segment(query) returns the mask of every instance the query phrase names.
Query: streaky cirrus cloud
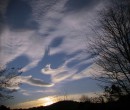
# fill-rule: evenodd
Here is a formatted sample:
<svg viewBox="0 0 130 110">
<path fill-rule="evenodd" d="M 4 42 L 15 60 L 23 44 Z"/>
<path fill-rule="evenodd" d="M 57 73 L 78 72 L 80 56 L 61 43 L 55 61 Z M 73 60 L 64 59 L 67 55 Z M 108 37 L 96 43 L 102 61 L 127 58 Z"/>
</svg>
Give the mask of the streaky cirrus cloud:
<svg viewBox="0 0 130 110">
<path fill-rule="evenodd" d="M 47 83 L 44 81 L 40 79 L 36 78 L 34 78 L 30 75 L 31 76 L 18 76 L 11 79 L 10 82 L 13 83 L 11 84 L 15 86 L 7 87 L 9 89 L 17 89 L 15 90 L 22 89 L 18 86 L 21 86 L 18 84 L 27 84 L 32 86 L 43 87 L 52 87 L 54 84 Z"/>
<path fill-rule="evenodd" d="M 80 73 L 73 75 L 72 80 L 77 80 L 88 77 L 94 78 L 98 76 L 98 74 L 100 77 L 101 73 L 101 69 L 98 65 L 94 64 L 91 65 L 87 68 L 80 72 Z M 95 76 L 96 74 L 97 76 Z"/>
<path fill-rule="evenodd" d="M 50 64 L 47 64 L 49 65 L 45 65 L 47 66 L 41 70 L 43 74 L 47 74 L 51 76 L 51 79 L 53 83 L 58 83 L 63 81 L 68 78 L 74 74 L 74 72 L 72 72 L 72 73 L 68 71 L 65 67 L 66 66 L 62 66 L 56 69 L 52 69 L 50 66 Z"/>
<path fill-rule="evenodd" d="M 4 30 L 1 38 L 2 42 L 1 46 L 2 48 L 1 54 L 2 64 L 0 65 L 5 65 L 13 60 L 17 57 L 24 54 L 28 56 L 30 60 L 30 63 L 22 70 L 27 70 L 32 68 L 35 67 L 42 58 L 44 56 L 45 48 L 48 47 L 53 39 L 57 38 L 57 36 L 64 36 L 64 38 L 60 46 L 56 47 L 51 47 L 50 55 L 51 54 L 53 54 L 63 52 L 70 54 L 75 52 L 76 51 L 86 48 L 85 44 L 84 42 L 86 38 L 84 37 L 86 33 L 84 30 L 87 30 L 88 34 L 89 33 L 89 29 L 87 28 L 91 20 L 91 16 L 94 18 L 95 14 L 94 10 L 97 6 L 90 12 L 86 11 L 79 11 L 76 13 L 64 13 L 65 8 L 65 4 L 69 1 L 65 0 L 58 2 L 58 0 L 52 1 L 52 0 L 48 2 L 45 0 L 41 0 L 35 1 L 37 0 L 33 0 L 29 2 L 33 10 L 31 12 L 33 16 L 32 17 L 34 18 L 26 18 L 28 19 L 32 19 L 36 20 L 39 25 L 39 28 L 35 30 L 30 30 L 26 29 L 23 31 L 13 31 L 8 29 L 8 25 L 7 23 L 7 28 Z M 23 6 L 26 3 L 24 2 Z M 12 1 L 16 2 L 16 0 Z M 78 16 L 82 16 L 82 18 L 80 17 Z"/>
<path fill-rule="evenodd" d="M 27 98 L 31 97 L 31 100 L 44 95 L 56 94 L 63 86 L 64 89 L 65 82 L 70 84 L 70 91 L 75 93 L 80 91 L 77 90 L 82 88 L 76 86 L 76 90 L 72 90 L 71 85 L 73 82 L 75 85 L 75 80 L 80 86 L 82 78 L 92 77 L 92 74 L 99 68 L 94 64 L 93 59 L 94 57 L 88 55 L 89 53 L 82 54 L 88 48 L 89 42 L 89 38 L 93 38 L 93 34 L 91 31 L 92 22 L 96 24 L 93 20 L 97 19 L 97 10 L 102 9 L 102 4 L 101 0 L 41 0 L 5 0 L 1 2 L 3 5 L 0 4 L 0 49 L 0 66 L 5 64 L 8 68 L 8 64 L 12 65 L 13 64 L 19 65 L 22 64 L 19 60 L 24 60 L 22 70 L 24 72 L 24 76 L 16 77 L 18 78 L 12 81 L 17 82 L 23 83 L 29 86 L 14 86 L 8 89 L 16 89 Z M 47 47 L 50 50 L 46 56 L 46 51 Z M 96 71 L 96 75 L 97 74 L 101 73 Z M 87 84 L 90 88 L 91 84 Z M 47 83 L 46 81 L 51 82 L 53 83 Z M 18 96 L 23 102 L 22 98 Z M 2 19 L 2 26 L 1 23 L 1 17 Z M 16 23 L 14 19 L 14 18 L 16 18 Z M 44 74 L 39 74 L 42 72 Z M 20 15 L 20 20 L 19 16 L 16 15 Z M 40 78 L 43 77 L 43 80 Z"/>
<path fill-rule="evenodd" d="M 24 77 L 21 80 L 23 80 L 23 83 L 29 84 L 29 85 L 32 85 L 32 86 L 39 86 L 39 87 L 50 87 L 53 86 L 54 84 L 49 84 L 49 83 L 44 82 L 43 80 L 40 79 L 34 78 L 32 76 L 28 76 L 28 77 L 27 76 Z M 26 78 L 27 77 L 27 78 Z"/>
<path fill-rule="evenodd" d="M 35 94 L 42 94 L 43 93 L 48 95 L 52 94 L 56 94 L 57 92 L 57 90 L 53 89 L 54 85 L 53 87 L 50 88 L 50 87 L 47 88 L 43 90 L 44 89 L 32 90 L 34 91 L 30 90 L 22 89 L 23 88 L 19 89 L 19 91 L 22 95 L 27 96 Z"/>
<path fill-rule="evenodd" d="M 0 65 L 6 65 L 10 62 L 14 61 L 17 57 L 24 55 L 28 57 L 29 61 L 28 63 L 22 70 L 26 72 L 26 71 L 30 70 L 38 65 L 39 62 L 41 61 L 45 54 L 45 50 L 46 48 L 50 48 L 50 52 L 49 53 L 50 55 L 54 55 L 60 53 L 65 53 L 66 57 L 74 53 L 79 51 L 83 51 L 87 48 L 86 44 L 90 41 L 85 39 L 87 34 L 87 37 L 92 37 L 92 33 L 90 32 L 90 28 L 88 28 L 93 20 L 96 16 L 96 10 L 101 8 L 101 4 L 96 4 L 91 8 L 92 7 L 87 8 L 83 8 L 79 7 L 80 9 L 77 11 L 74 6 L 69 12 L 70 5 L 73 5 L 74 1 L 75 0 L 50 0 L 48 3 L 48 0 L 32 0 L 28 2 L 31 4 L 27 4 L 26 7 L 30 6 L 29 9 L 28 13 L 31 13 L 30 17 L 25 16 L 25 18 L 22 18 L 22 22 L 25 23 L 24 20 L 27 22 L 28 21 L 35 21 L 38 27 L 39 28 L 30 28 L 30 24 L 27 25 L 25 24 L 17 30 L 13 25 L 13 29 L 15 30 L 11 30 L 10 27 L 14 21 L 11 21 L 11 23 L 6 23 L 5 28 L 2 32 L 0 41 L 1 40 L 2 40 L 1 47 L 0 59 L 1 59 Z M 93 66 L 93 62 L 89 62 L 86 58 L 87 55 L 82 56 L 81 53 L 78 53 L 74 56 L 65 58 L 66 60 L 61 66 L 54 69 L 48 65 L 44 68 L 42 70 L 43 74 L 46 75 L 50 75 L 51 79 L 54 84 L 60 82 L 70 80 L 82 79 L 82 78 L 91 76 L 88 71 L 93 70 L 89 67 Z M 39 79 L 31 77 L 32 76 L 24 76 L 18 79 L 23 83 L 35 86 L 43 87 L 51 85 Z M 58 41 L 60 37 L 60 40 L 59 45 L 55 45 L 54 41 L 55 42 L 59 42 Z M 8 9 L 8 13 L 12 13 L 13 12 Z M 22 25 L 24 24 L 16 24 L 14 25 Z M 25 0 L 19 0 L 22 1 L 27 1 Z M 24 2 L 25 3 L 21 5 L 25 5 L 26 3 Z M 14 8 L 13 6 L 13 11 L 15 11 Z M 12 1 L 17 2 L 17 0 Z M 75 63 L 76 59 L 78 61 Z M 80 68 L 83 66 L 85 68 Z M 18 87 L 13 87 L 16 88 L 20 88 Z M 55 64 L 58 62 L 54 62 Z M 89 66 L 87 69 L 88 64 Z M 72 1 L 72 3 L 69 2 Z M 5 13 L 7 13 L 6 10 Z M 68 8 L 69 10 L 66 9 Z"/>
<path fill-rule="evenodd" d="M 82 52 L 82 54 L 78 54 L 65 61 L 65 63 L 61 66 L 54 69 L 52 69 L 51 64 L 47 64 L 42 70 L 41 68 L 41 72 L 44 74 L 50 75 L 51 79 L 54 84 L 57 83 L 59 83 L 69 81 L 79 80 L 87 77 L 91 77 L 94 78 L 94 74 L 98 75 L 102 75 L 101 74 L 102 69 L 96 64 L 94 62 L 97 57 L 98 59 L 98 56 L 93 56 L 93 57 L 85 54 L 85 53 Z M 76 63 L 77 58 L 78 60 Z"/>
<path fill-rule="evenodd" d="M 31 95 L 29 91 L 22 89 L 19 90 L 19 91 L 22 95 L 27 96 Z"/>
<path fill-rule="evenodd" d="M 41 70 L 44 74 L 50 74 L 55 75 L 61 72 L 64 72 L 65 71 L 64 67 L 61 67 L 57 69 L 53 69 L 51 68 L 51 64 L 47 64 L 46 67 Z"/>
</svg>

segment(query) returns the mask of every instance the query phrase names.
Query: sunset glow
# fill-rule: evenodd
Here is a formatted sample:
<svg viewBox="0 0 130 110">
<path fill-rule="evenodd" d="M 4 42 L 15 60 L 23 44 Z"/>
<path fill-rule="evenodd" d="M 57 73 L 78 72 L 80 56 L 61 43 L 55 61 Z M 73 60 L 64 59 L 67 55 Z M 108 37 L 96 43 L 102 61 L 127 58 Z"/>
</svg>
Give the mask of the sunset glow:
<svg viewBox="0 0 130 110">
<path fill-rule="evenodd" d="M 38 100 L 40 104 L 41 102 L 43 106 L 47 106 L 52 104 L 56 102 L 56 99 L 53 97 L 44 97 L 46 98 L 42 98 Z"/>
<path fill-rule="evenodd" d="M 52 98 L 47 97 L 43 99 L 45 100 L 44 101 L 43 106 L 47 106 L 53 104 L 54 102 Z"/>
</svg>

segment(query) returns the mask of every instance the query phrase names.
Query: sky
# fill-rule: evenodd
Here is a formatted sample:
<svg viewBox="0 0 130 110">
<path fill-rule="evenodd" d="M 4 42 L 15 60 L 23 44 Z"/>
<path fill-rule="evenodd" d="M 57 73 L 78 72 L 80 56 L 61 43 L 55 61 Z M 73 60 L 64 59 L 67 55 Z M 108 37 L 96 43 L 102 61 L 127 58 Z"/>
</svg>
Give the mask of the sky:
<svg viewBox="0 0 130 110">
<path fill-rule="evenodd" d="M 8 89 L 15 89 L 18 91 L 11 94 L 15 97 L 12 99 L 7 101 L 8 105 L 13 106 L 24 103 L 28 106 L 33 106 L 28 104 L 44 98 L 56 96 L 63 96 L 66 94 L 71 96 L 75 95 L 92 94 L 100 92 L 101 88 L 97 85 L 97 81 L 93 79 L 93 74 L 100 74 L 99 69 L 93 60 L 98 56 L 92 56 L 86 51 L 89 47 L 90 38 L 93 38 L 94 35 L 92 31 L 91 26 L 97 25 L 96 20 L 98 16 L 97 11 L 101 10 L 104 6 L 104 2 L 101 0 L 0 0 L 0 67 L 13 68 L 11 67 L 19 68 L 23 71 L 22 75 L 18 77 L 13 82 L 21 82 L 22 84 L 18 86 L 12 87 Z"/>
</svg>

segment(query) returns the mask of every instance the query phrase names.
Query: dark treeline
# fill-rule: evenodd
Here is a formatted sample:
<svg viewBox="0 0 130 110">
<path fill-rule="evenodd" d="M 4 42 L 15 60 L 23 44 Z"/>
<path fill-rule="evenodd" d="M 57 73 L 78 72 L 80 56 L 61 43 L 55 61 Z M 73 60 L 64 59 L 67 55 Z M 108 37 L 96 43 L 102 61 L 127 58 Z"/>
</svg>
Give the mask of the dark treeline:
<svg viewBox="0 0 130 110">
<path fill-rule="evenodd" d="M 85 102 L 85 100 L 82 102 L 68 101 L 66 100 L 55 103 L 49 106 L 42 107 L 44 106 L 30 108 L 26 109 L 13 109 L 16 110 L 96 110 L 94 109 L 99 110 L 121 110 L 119 109 L 129 110 L 130 108 L 129 109 L 130 100 L 130 96 L 127 95 L 127 96 L 120 97 L 117 101 L 111 101 L 104 103 L 106 102 L 99 102 L 101 103 L 95 102 L 91 102 L 89 99 L 89 102 L 87 98 Z M 11 109 L 4 106 L 2 106 L 1 105 L 0 110 L 11 110 Z"/>
</svg>

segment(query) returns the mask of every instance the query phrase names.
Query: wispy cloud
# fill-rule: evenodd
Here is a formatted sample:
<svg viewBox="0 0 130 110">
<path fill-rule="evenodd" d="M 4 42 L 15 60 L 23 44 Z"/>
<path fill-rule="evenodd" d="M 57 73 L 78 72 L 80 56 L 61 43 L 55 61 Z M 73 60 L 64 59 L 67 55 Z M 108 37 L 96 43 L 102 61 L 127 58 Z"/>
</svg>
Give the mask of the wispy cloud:
<svg viewBox="0 0 130 110">
<path fill-rule="evenodd" d="M 63 66 L 56 69 L 52 69 L 50 66 L 50 64 L 47 64 L 49 65 L 45 65 L 47 66 L 41 70 L 43 74 L 49 74 L 51 77 L 53 83 L 58 83 L 65 80 L 66 79 L 73 75 L 75 73 L 71 73 Z"/>
<path fill-rule="evenodd" d="M 31 76 L 27 76 L 29 77 L 26 76 L 24 77 L 21 78 L 21 80 L 24 81 L 22 82 L 33 86 L 46 87 L 50 87 L 54 85 L 52 84 L 47 83 L 40 79 L 34 78 Z"/>
<path fill-rule="evenodd" d="M 65 61 L 65 63 L 61 66 L 57 68 L 53 69 L 51 68 L 51 64 L 48 64 L 40 71 L 44 74 L 50 75 L 51 77 L 52 82 L 55 84 L 55 83 L 59 83 L 69 81 L 79 80 L 85 78 L 90 77 L 94 78 L 95 73 L 98 77 L 99 74 L 100 76 L 102 72 L 101 72 L 102 70 L 98 65 L 93 62 L 96 60 L 93 60 L 97 58 L 95 57 L 90 58 L 90 56 L 86 56 L 86 55 L 82 53 L 83 54 L 78 54 L 71 58 Z M 78 59 L 77 64 L 75 61 Z"/>
<path fill-rule="evenodd" d="M 47 66 L 41 70 L 44 74 L 49 74 L 56 75 L 57 74 L 65 71 L 64 67 L 61 67 L 57 69 L 52 69 L 51 66 L 50 68 L 51 64 L 47 64 L 49 65 L 45 65 Z"/>
<path fill-rule="evenodd" d="M 10 26 L 7 22 L 0 36 L 1 44 L 0 51 L 0 66 L 5 65 L 9 65 L 7 64 L 12 62 L 18 57 L 24 55 L 28 58 L 28 62 L 26 66 L 22 68 L 23 72 L 26 72 L 37 66 L 44 56 L 45 55 L 46 47 L 50 49 L 49 56 L 50 54 L 49 59 L 50 58 L 54 55 L 58 54 L 63 53 L 67 56 L 64 59 L 67 61 L 62 62 L 62 64 L 56 68 L 54 68 L 50 66 L 52 64 L 45 64 L 46 66 L 41 70 L 44 75 L 50 75 L 53 84 L 70 80 L 76 80 L 81 79 L 85 77 L 89 77 L 92 75 L 89 73 L 95 73 L 94 69 L 92 68 L 96 66 L 91 61 L 87 59 L 88 55 L 87 53 L 83 55 L 82 52 L 87 48 L 86 45 L 90 41 L 86 39 L 86 35 L 87 37 L 91 37 L 93 36 L 91 32 L 89 27 L 95 18 L 96 16 L 96 10 L 101 8 L 101 5 L 97 3 L 92 7 L 80 9 L 81 10 L 75 11 L 74 8 L 70 11 L 66 9 L 69 8 L 67 4 L 69 4 L 71 0 L 35 0 L 30 0 L 32 1 L 28 1 L 28 2 L 30 6 L 29 7 L 33 10 L 30 10 L 31 14 L 31 18 L 27 18 L 26 21 L 35 21 L 38 27 L 33 29 L 26 27 L 24 30 L 23 28 L 18 30 L 10 30 Z M 16 82 L 24 83 L 32 86 L 45 87 L 49 87 L 54 85 L 52 84 L 47 83 L 40 79 L 35 78 L 32 73 L 32 76 L 22 76 L 18 77 L 15 81 Z M 21 87 L 17 86 L 11 88 L 19 89 Z M 90 65 L 87 67 L 81 68 L 81 66 L 85 66 L 83 65 Z M 59 43 L 59 45 L 55 45 L 54 41 Z M 23 93 L 24 95 L 28 95 L 28 93 L 24 92 Z M 57 64 L 56 60 L 55 60 L 54 64 Z M 73 3 L 76 0 L 72 0 Z M 92 1 L 88 0 L 88 3 Z M 26 1 L 28 0 L 23 0 Z M 80 2 L 79 0 L 77 1 Z M 87 3 L 85 6 L 86 7 Z"/>
<path fill-rule="evenodd" d="M 90 33 L 88 28 L 89 24 L 95 16 L 95 10 L 97 6 L 94 7 L 92 11 L 87 11 L 87 10 L 69 13 L 64 12 L 67 7 L 65 7 L 65 3 L 66 4 L 68 0 L 59 1 L 58 3 L 58 0 L 45 1 L 47 0 L 31 0 L 30 4 L 32 8 L 32 13 L 33 17 L 29 19 L 34 19 L 39 24 L 39 28 L 35 30 L 30 30 L 18 31 L 12 31 L 8 28 L 8 24 L 1 37 L 2 42 L 1 47 L 2 47 L 1 56 L 0 56 L 2 60 L 0 65 L 6 65 L 7 63 L 12 61 L 17 57 L 21 55 L 27 55 L 30 60 L 29 64 L 25 66 L 23 70 L 25 70 L 26 71 L 36 66 L 40 60 L 41 60 L 44 55 L 45 50 L 50 44 L 54 39 L 60 36 L 63 36 L 64 38 L 60 46 L 56 47 L 57 48 L 51 47 L 50 48 L 50 55 L 54 54 L 64 52 L 68 54 L 74 53 L 74 52 L 85 49 L 86 47 L 85 38 L 87 32 L 87 36 Z"/>
<path fill-rule="evenodd" d="M 21 93 L 23 93 L 21 94 L 27 96 L 31 95 L 29 91 L 22 89 L 18 91 Z"/>
<path fill-rule="evenodd" d="M 12 83 L 12 86 L 7 88 L 10 89 L 17 89 L 15 90 L 20 89 L 19 84 L 18 86 L 19 83 L 24 84 L 22 83 L 27 84 L 32 86 L 43 87 L 52 87 L 53 85 L 54 84 L 47 83 L 44 81 L 40 79 L 36 78 L 34 78 L 30 75 L 31 76 L 19 76 L 15 77 L 10 80 L 10 83 Z M 13 87 L 13 85 L 14 85 L 14 86 Z M 22 90 L 22 92 L 23 92 L 23 91 Z M 25 91 L 24 90 L 24 92 L 25 92 Z"/>
<path fill-rule="evenodd" d="M 95 64 L 93 64 L 87 68 L 79 73 L 74 75 L 73 74 L 72 80 L 77 80 L 88 77 L 94 78 L 96 73 L 96 75 L 99 75 L 101 74 L 101 69 Z"/>
</svg>

